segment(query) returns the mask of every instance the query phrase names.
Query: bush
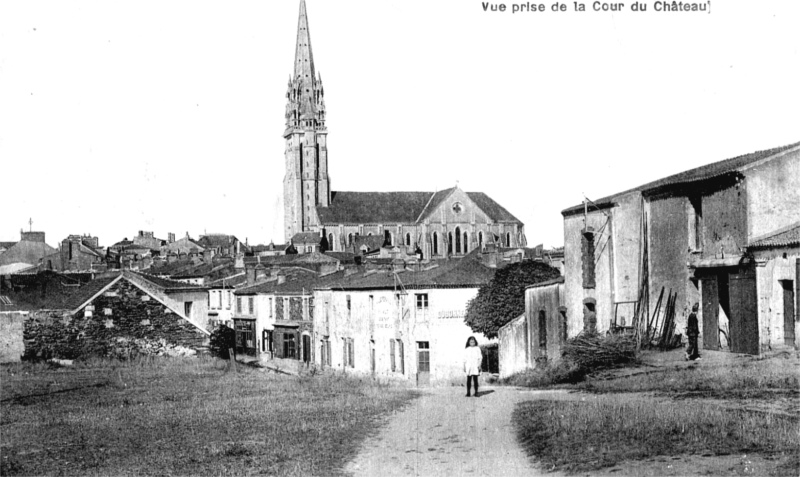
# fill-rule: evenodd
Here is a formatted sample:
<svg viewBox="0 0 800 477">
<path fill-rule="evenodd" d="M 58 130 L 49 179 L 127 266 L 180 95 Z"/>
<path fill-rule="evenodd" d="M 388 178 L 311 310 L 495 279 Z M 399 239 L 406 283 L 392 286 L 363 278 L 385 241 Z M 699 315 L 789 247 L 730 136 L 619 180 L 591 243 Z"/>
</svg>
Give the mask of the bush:
<svg viewBox="0 0 800 477">
<path fill-rule="evenodd" d="M 235 344 L 235 331 L 227 326 L 220 324 L 211 334 L 209 344 L 209 351 L 214 356 L 223 359 L 229 359 L 230 355 L 230 350 L 234 348 Z"/>
</svg>

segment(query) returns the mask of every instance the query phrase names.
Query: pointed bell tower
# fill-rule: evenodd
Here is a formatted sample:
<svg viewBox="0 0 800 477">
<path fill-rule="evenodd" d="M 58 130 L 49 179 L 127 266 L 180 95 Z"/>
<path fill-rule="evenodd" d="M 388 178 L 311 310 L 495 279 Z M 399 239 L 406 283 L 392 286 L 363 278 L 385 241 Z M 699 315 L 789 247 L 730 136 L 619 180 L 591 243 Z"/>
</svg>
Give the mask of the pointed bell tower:
<svg viewBox="0 0 800 477">
<path fill-rule="evenodd" d="M 305 0 L 301 0 L 298 25 L 296 51 L 293 73 L 288 82 L 286 114 L 286 129 L 283 135 L 285 139 L 285 161 L 286 172 L 284 180 L 285 236 L 287 243 L 296 233 L 316 229 L 319 223 L 315 206 L 328 206 L 330 202 L 330 183 L 328 175 L 324 93 L 321 78 L 316 72 L 313 59 Z"/>
</svg>

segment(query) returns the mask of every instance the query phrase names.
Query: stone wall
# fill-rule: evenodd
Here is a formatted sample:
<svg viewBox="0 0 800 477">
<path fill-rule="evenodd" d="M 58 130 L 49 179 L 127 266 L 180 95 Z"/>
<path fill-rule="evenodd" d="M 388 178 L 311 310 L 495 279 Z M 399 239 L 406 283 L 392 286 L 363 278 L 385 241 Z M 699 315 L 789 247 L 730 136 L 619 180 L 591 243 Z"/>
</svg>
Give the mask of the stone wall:
<svg viewBox="0 0 800 477">
<path fill-rule="evenodd" d="M 0 314 L 0 363 L 4 363 L 19 362 L 24 352 L 23 331 L 23 324 L 26 314 L 19 312 L 4 312 Z"/>
<path fill-rule="evenodd" d="M 126 280 L 121 280 L 74 315 L 67 312 L 49 311 L 32 312 L 24 324 L 25 358 L 59 358 L 70 359 L 89 356 L 116 356 L 140 353 L 149 354 L 172 354 L 172 350 L 185 348 L 199 350 L 207 345 L 207 334 Z"/>
</svg>

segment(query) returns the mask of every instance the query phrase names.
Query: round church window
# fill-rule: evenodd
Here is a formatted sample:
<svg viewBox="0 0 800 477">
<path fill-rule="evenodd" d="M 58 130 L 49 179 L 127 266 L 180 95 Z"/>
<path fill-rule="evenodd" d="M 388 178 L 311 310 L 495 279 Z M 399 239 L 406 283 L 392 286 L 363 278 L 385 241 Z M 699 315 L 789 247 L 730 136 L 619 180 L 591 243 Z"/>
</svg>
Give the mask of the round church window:
<svg viewBox="0 0 800 477">
<path fill-rule="evenodd" d="M 452 209 L 456 214 L 460 214 L 463 210 L 463 205 L 459 202 L 457 202 L 453 204 Z"/>
</svg>

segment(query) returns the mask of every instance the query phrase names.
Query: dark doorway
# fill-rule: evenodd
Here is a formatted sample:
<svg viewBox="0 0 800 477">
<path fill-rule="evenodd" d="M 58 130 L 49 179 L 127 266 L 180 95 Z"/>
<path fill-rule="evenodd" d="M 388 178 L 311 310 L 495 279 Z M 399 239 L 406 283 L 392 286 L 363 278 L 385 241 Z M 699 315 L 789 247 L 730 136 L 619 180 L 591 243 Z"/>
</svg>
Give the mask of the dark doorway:
<svg viewBox="0 0 800 477">
<path fill-rule="evenodd" d="M 718 282 L 716 276 L 701 277 L 702 301 L 703 335 L 703 348 L 709 350 L 719 350 L 720 346 L 719 337 L 719 303 Z"/>
<path fill-rule="evenodd" d="M 729 277 L 729 294 L 728 298 L 730 309 L 729 317 L 730 335 L 730 348 L 733 353 L 759 354 L 759 337 L 757 303 L 757 295 L 755 271 L 754 267 L 744 267 L 730 273 Z"/>
<path fill-rule="evenodd" d="M 273 334 L 272 330 L 262 330 L 262 353 L 268 353 L 271 357 L 273 350 Z"/>
<path fill-rule="evenodd" d="M 546 314 L 545 310 L 540 310 L 538 317 L 538 332 L 539 336 L 538 338 L 539 350 L 541 355 L 546 355 L 547 349 L 547 325 Z"/>
<path fill-rule="evenodd" d="M 795 346 L 795 303 L 794 282 L 791 280 L 782 280 L 781 283 L 783 290 L 783 302 L 784 324 L 784 344 L 788 346 Z"/>
<path fill-rule="evenodd" d="M 309 335 L 302 335 L 302 359 L 304 363 L 308 364 L 311 360 L 311 339 Z"/>
</svg>

